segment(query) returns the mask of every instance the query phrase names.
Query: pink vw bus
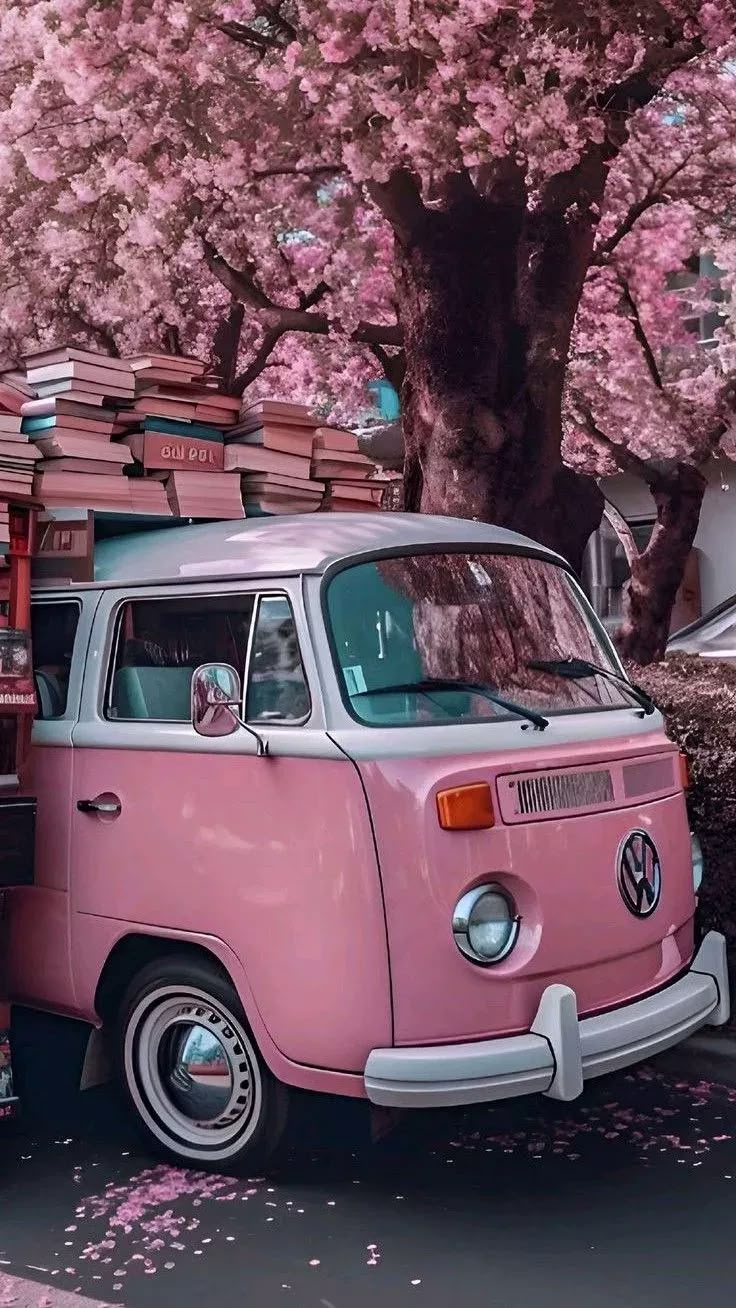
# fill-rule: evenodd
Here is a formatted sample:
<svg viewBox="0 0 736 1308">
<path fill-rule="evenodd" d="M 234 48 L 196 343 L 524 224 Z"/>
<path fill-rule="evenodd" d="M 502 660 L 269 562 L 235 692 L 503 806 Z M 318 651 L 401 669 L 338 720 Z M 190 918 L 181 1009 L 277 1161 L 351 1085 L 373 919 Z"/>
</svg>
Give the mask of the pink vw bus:
<svg viewBox="0 0 736 1308">
<path fill-rule="evenodd" d="M 565 562 L 528 540 L 480 523 L 378 513 L 287 518 L 178 528 L 109 540 L 96 549 L 94 582 L 37 588 L 32 632 L 40 717 L 34 728 L 32 787 L 39 806 L 35 884 L 12 892 L 9 971 L 13 999 L 93 1024 L 90 1068 L 111 1051 L 138 1116 L 155 1145 L 184 1164 L 228 1170 L 266 1156 L 279 1140 L 294 1086 L 401 1108 L 465 1104 L 533 1093 L 573 1100 L 589 1079 L 647 1058 L 703 1026 L 727 1021 L 729 1002 L 724 940 L 714 932 L 695 942 L 693 921 L 702 862 L 688 829 L 680 758 L 650 700 L 628 682 L 612 647 Z"/>
</svg>

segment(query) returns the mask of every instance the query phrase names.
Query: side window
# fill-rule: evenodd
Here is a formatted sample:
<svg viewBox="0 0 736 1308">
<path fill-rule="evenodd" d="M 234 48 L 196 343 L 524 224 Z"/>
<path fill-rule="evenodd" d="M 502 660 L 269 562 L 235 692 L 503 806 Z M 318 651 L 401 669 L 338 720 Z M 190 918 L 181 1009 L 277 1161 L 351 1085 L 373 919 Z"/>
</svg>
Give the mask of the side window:
<svg viewBox="0 0 736 1308">
<path fill-rule="evenodd" d="M 106 692 L 105 717 L 118 720 L 189 721 L 191 713 L 191 676 L 200 664 L 217 662 L 231 664 L 243 677 L 255 602 L 254 595 L 218 597 L 188 597 L 126 602 L 118 612 L 114 645 L 114 657 Z"/>
<path fill-rule="evenodd" d="M 293 614 L 288 599 L 278 596 L 264 596 L 259 601 L 250 660 L 245 715 L 248 721 L 303 721 L 310 713 L 310 700 L 299 649 Z"/>
<path fill-rule="evenodd" d="M 50 720 L 63 718 L 66 713 L 70 673 L 75 640 L 80 614 L 80 605 L 75 601 L 54 603 L 35 603 L 32 607 L 32 648 L 39 719 Z"/>
</svg>

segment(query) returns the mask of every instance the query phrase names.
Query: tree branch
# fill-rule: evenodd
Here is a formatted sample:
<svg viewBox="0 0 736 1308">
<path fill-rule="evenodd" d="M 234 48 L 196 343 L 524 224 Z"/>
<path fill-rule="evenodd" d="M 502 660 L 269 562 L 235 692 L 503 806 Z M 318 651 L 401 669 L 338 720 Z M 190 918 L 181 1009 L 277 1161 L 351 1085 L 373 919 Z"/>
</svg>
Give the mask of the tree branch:
<svg viewBox="0 0 736 1308">
<path fill-rule="evenodd" d="M 214 370 L 220 377 L 226 393 L 231 394 L 237 367 L 242 329 L 245 316 L 245 307 L 242 302 L 232 298 L 227 311 L 220 319 L 213 338 L 212 359 Z"/>
<path fill-rule="evenodd" d="M 422 200 L 419 184 L 415 176 L 405 169 L 392 171 L 387 183 L 369 182 L 367 188 L 372 199 L 391 226 L 396 237 L 402 245 L 409 245 L 416 226 L 424 217 L 426 210 Z"/>
<path fill-rule="evenodd" d="M 104 327 L 99 326 L 91 321 L 78 309 L 68 305 L 66 312 L 70 320 L 80 331 L 93 338 L 98 346 L 113 357 L 119 357 L 119 351 L 112 331 Z"/>
<path fill-rule="evenodd" d="M 206 264 L 210 270 L 233 296 L 254 308 L 267 310 L 273 308 L 273 303 L 261 288 L 257 281 L 257 273 L 255 262 L 249 257 L 244 268 L 239 270 L 234 269 L 219 253 L 206 237 L 202 237 L 202 245 Z"/>
<path fill-rule="evenodd" d="M 698 37 L 691 40 L 672 41 L 668 47 L 662 42 L 654 42 L 637 70 L 618 84 L 612 84 L 597 97 L 598 105 L 613 124 L 616 119 L 624 127 L 624 135 L 627 120 L 633 112 L 646 106 L 657 95 L 666 79 L 677 69 L 682 67 L 703 52 L 703 44 Z"/>
<path fill-rule="evenodd" d="M 631 206 L 622 220 L 609 238 L 597 247 L 593 263 L 598 267 L 607 262 L 625 237 L 629 235 L 640 218 L 652 208 L 665 202 L 670 198 L 667 193 L 667 189 L 676 176 L 685 169 L 694 157 L 695 152 L 691 151 L 683 159 Z M 709 150 L 704 150 L 701 157 L 712 152 Z"/>
<path fill-rule="evenodd" d="M 329 285 L 322 280 L 309 292 L 300 294 L 300 308 L 304 310 L 314 307 L 330 290 Z"/>
<path fill-rule="evenodd" d="M 237 270 L 224 259 L 206 238 L 202 238 L 204 256 L 208 267 L 232 296 L 258 311 L 259 317 L 266 329 L 279 329 L 282 334 L 289 331 L 297 331 L 319 335 L 328 335 L 330 331 L 330 322 L 327 314 L 314 312 L 309 308 L 280 305 L 267 296 L 257 281 L 254 262 L 249 259 L 244 270 Z M 360 343 L 399 346 L 403 345 L 403 335 L 399 325 L 360 323 L 350 335 L 350 339 Z"/>
<path fill-rule="evenodd" d="M 618 271 L 617 276 L 622 289 L 624 302 L 628 310 L 635 337 L 642 350 L 647 367 L 654 384 L 663 393 L 665 389 L 663 381 L 655 355 L 645 331 L 639 312 L 628 283 L 622 274 Z"/>
<path fill-rule="evenodd" d="M 164 347 L 168 353 L 180 356 L 183 352 L 181 339 L 178 326 L 174 325 L 164 324 Z"/>
<path fill-rule="evenodd" d="M 238 22 L 213 23 L 216 30 L 236 42 L 249 48 L 263 51 L 278 50 L 282 48 L 282 43 L 276 38 Z"/>
<path fill-rule="evenodd" d="M 576 409 L 584 421 L 586 433 L 590 439 L 614 459 L 620 470 L 641 478 L 650 485 L 654 472 L 648 463 L 626 447 L 614 441 L 598 426 L 589 405 L 577 393 L 576 398 Z"/>
<path fill-rule="evenodd" d="M 251 175 L 259 180 L 282 176 L 300 176 L 309 177 L 323 175 L 334 175 L 345 173 L 345 167 L 340 164 L 316 164 L 312 165 L 278 165 L 263 169 L 254 169 Z"/>
<path fill-rule="evenodd" d="M 380 343 L 373 343 L 368 346 L 369 350 L 379 363 L 386 379 L 399 395 L 402 389 L 406 372 L 406 360 L 404 351 L 402 350 L 394 354 L 389 354 Z"/>
<path fill-rule="evenodd" d="M 231 394 L 242 396 L 245 391 L 263 372 L 273 351 L 284 333 L 279 328 L 275 327 L 266 331 L 251 361 L 245 369 L 232 380 Z"/>
</svg>

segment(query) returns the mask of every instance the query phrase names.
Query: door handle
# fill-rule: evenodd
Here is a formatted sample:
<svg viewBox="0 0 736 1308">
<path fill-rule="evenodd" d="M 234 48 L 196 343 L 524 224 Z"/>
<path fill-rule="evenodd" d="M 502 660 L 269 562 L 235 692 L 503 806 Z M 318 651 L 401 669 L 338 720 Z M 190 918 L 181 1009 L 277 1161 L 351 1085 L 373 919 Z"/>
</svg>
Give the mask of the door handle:
<svg viewBox="0 0 736 1308">
<path fill-rule="evenodd" d="M 77 807 L 78 811 L 83 813 L 98 814 L 104 816 L 118 816 L 121 812 L 122 806 L 120 800 L 115 797 L 108 798 L 99 797 L 92 799 L 85 799 L 77 801 Z"/>
</svg>

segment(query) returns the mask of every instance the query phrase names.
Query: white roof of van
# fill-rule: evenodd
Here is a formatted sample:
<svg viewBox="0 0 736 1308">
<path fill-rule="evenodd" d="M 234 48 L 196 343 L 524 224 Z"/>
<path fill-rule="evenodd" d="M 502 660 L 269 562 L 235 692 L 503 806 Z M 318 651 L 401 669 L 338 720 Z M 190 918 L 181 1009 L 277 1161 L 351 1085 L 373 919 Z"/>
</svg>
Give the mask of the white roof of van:
<svg viewBox="0 0 736 1308">
<path fill-rule="evenodd" d="M 479 551 L 486 547 L 530 548 L 557 558 L 530 540 L 492 525 L 460 519 L 389 512 L 331 513 L 251 519 L 167 528 L 104 540 L 95 546 L 95 581 L 105 583 L 211 579 L 221 577 L 284 576 L 304 573 L 321 574 L 332 564 L 356 554 L 377 550 L 401 550 L 418 546 L 466 545 Z"/>
</svg>

